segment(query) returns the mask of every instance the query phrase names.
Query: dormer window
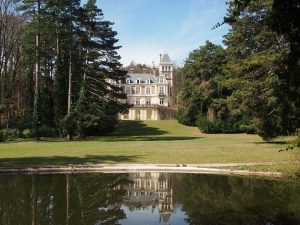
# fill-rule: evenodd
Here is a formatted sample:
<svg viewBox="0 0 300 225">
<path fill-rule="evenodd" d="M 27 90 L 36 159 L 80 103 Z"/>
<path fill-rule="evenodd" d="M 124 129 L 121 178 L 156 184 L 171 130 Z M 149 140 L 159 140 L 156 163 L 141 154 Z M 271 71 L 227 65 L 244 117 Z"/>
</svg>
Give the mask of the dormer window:
<svg viewBox="0 0 300 225">
<path fill-rule="evenodd" d="M 130 84 L 130 78 L 127 78 L 126 81 L 127 84 Z"/>
<path fill-rule="evenodd" d="M 147 84 L 150 84 L 151 82 L 150 78 L 149 80 L 148 78 L 146 81 Z"/>
<path fill-rule="evenodd" d="M 138 78 L 136 81 L 137 84 L 140 84 L 140 80 Z"/>
</svg>

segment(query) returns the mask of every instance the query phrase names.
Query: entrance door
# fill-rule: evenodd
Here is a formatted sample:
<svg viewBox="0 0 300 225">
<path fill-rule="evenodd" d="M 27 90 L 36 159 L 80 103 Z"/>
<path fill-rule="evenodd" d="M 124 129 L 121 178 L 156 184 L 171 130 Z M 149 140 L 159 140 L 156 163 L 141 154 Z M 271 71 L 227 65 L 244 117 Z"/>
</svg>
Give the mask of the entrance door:
<svg viewBox="0 0 300 225">
<path fill-rule="evenodd" d="M 140 110 L 136 110 L 136 120 L 140 120 Z"/>
<path fill-rule="evenodd" d="M 152 118 L 152 110 L 147 110 L 147 120 L 151 120 Z"/>
</svg>

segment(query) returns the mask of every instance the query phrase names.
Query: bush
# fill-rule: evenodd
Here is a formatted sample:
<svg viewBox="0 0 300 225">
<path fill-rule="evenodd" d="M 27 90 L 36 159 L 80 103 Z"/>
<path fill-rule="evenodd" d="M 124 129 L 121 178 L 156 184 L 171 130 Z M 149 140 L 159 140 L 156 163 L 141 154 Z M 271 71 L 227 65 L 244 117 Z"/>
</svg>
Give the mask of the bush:
<svg viewBox="0 0 300 225">
<path fill-rule="evenodd" d="M 2 139 L 8 141 L 13 141 L 19 138 L 20 136 L 20 131 L 17 129 L 16 129 L 4 128 L 6 129 L 2 129 Z"/>
<path fill-rule="evenodd" d="M 40 136 L 45 137 L 56 137 L 57 135 L 56 129 L 52 127 L 44 126 L 40 127 L 39 130 Z"/>
<path fill-rule="evenodd" d="M 4 140 L 4 136 L 2 130 L 0 128 L 0 142 L 3 142 Z"/>
<path fill-rule="evenodd" d="M 15 118 L 15 119 L 10 121 L 10 127 L 18 128 L 20 130 L 24 130 L 32 127 L 32 115 L 26 115 L 23 117 L 19 118 Z"/>
<path fill-rule="evenodd" d="M 216 119 L 212 121 L 209 121 L 206 116 L 202 115 L 200 116 L 198 116 L 196 122 L 197 127 L 203 132 L 206 133 L 238 133 L 243 132 L 241 128 L 241 124 L 242 125 L 244 121 L 242 120 L 238 120 L 232 117 L 228 117 L 226 120 Z"/>
<path fill-rule="evenodd" d="M 32 131 L 29 129 L 24 129 L 22 132 L 22 137 L 25 138 L 31 138 L 32 136 Z"/>
<path fill-rule="evenodd" d="M 194 125 L 195 123 L 194 118 L 193 120 L 193 116 L 190 115 L 190 110 L 189 110 L 185 108 L 181 107 L 182 108 L 179 108 L 175 116 L 179 123 L 183 124 L 184 125 Z"/>
</svg>

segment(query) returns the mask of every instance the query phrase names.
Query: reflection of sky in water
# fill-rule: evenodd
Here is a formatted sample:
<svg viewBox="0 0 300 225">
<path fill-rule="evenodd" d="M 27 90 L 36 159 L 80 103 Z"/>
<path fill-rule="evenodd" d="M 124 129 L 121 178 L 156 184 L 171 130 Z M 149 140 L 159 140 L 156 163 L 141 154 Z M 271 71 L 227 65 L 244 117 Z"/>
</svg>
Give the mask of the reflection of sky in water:
<svg viewBox="0 0 300 225">
<path fill-rule="evenodd" d="M 141 173 L 126 174 L 103 174 L 99 173 L 83 174 L 69 174 L 0 176 L 0 225 L 88 225 L 106 225 L 110 224 L 133 225 L 201 225 L 215 224 L 230 225 L 300 225 L 300 182 L 288 182 L 259 178 L 255 178 L 193 174 Z"/>
<path fill-rule="evenodd" d="M 132 211 L 126 206 L 123 205 L 122 208 L 124 211 L 126 215 L 126 220 L 118 221 L 123 225 L 153 225 L 164 224 L 163 222 L 159 222 L 159 218 L 160 218 L 158 207 L 156 207 L 153 211 L 151 206 L 139 209 L 135 209 Z M 171 216 L 168 224 L 175 225 L 185 225 L 187 224 L 184 219 L 186 218 L 185 213 L 181 211 L 181 209 L 180 205 L 175 205 L 174 211 Z"/>
</svg>

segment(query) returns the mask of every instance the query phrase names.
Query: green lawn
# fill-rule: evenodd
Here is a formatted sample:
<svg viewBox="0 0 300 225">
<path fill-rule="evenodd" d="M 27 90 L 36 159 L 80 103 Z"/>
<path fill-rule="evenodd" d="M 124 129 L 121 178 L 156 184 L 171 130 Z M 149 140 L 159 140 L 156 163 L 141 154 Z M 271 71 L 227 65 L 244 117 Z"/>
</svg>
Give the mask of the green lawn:
<svg viewBox="0 0 300 225">
<path fill-rule="evenodd" d="M 263 162 L 275 162 L 279 164 L 290 164 L 289 161 L 295 161 L 298 150 L 278 152 L 281 149 L 287 147 L 289 138 L 282 139 L 270 144 L 265 142 L 257 135 L 235 134 L 203 134 L 197 128 L 184 126 L 179 124 L 175 121 L 121 121 L 116 130 L 113 134 L 107 136 L 90 138 L 82 141 L 43 141 L 39 143 L 31 142 L 9 143 L 0 144 L 0 166 L 37 165 L 41 164 L 46 165 L 109 163 L 184 163 L 188 164 L 209 163 Z"/>
</svg>

